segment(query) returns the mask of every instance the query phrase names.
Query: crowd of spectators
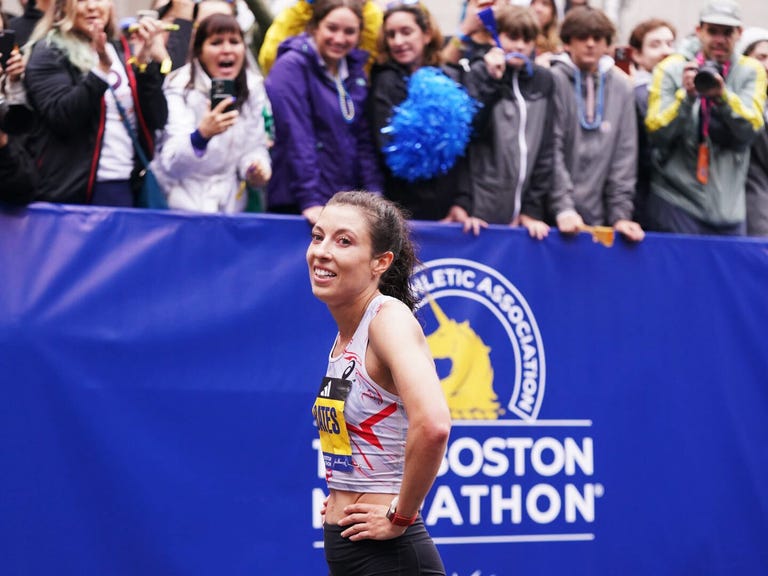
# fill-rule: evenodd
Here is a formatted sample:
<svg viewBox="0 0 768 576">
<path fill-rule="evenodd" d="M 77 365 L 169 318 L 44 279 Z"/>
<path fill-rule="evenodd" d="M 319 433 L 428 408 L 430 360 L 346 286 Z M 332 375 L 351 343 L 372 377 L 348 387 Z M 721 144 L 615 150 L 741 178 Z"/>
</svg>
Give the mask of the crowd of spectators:
<svg viewBox="0 0 768 576">
<path fill-rule="evenodd" d="M 0 102 L 0 200 L 15 203 L 42 201 L 138 207 L 146 167 L 139 159 L 147 156 L 172 210 L 233 213 L 251 210 L 303 215 L 312 224 L 331 195 L 346 188 L 381 193 L 403 205 L 414 219 L 459 223 L 476 234 L 489 224 L 525 227 L 533 238 L 543 239 L 553 227 L 566 234 L 607 226 L 631 241 L 641 241 L 646 230 L 690 234 L 768 236 L 768 151 L 767 112 L 768 28 L 746 27 L 735 0 L 712 0 L 701 6 L 698 26 L 683 38 L 668 21 L 654 17 L 636 25 L 624 46 L 610 17 L 587 2 L 466 0 L 455 32 L 445 37 L 427 8 L 416 0 L 298 0 L 279 11 L 257 54 L 249 47 L 252 19 L 242 0 L 157 0 L 135 17 L 118 20 L 112 0 L 27 0 L 22 15 L 0 21 L 2 91 Z M 429 117 L 408 120 L 418 128 L 408 141 L 397 140 L 397 122 L 409 105 L 424 106 L 430 97 L 411 83 L 421 69 L 434 70 L 434 87 L 450 85 L 472 97 L 471 135 L 459 154 L 425 176 L 407 176 L 386 154 L 394 148 L 433 146 L 436 154 L 456 136 L 445 127 L 445 142 L 435 142 Z M 458 117 L 448 98 L 441 113 L 453 121 Z M 225 98 L 210 101 L 215 90 L 225 90 Z"/>
</svg>

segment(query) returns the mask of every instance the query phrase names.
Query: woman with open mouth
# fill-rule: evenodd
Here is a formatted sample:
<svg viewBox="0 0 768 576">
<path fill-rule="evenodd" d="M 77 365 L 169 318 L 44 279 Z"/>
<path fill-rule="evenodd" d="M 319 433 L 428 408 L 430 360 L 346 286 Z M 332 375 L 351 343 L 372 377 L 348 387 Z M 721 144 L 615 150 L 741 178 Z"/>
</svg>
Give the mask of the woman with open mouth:
<svg viewBox="0 0 768 576">
<path fill-rule="evenodd" d="M 169 109 L 169 117 L 158 156 L 152 165 L 167 194 L 169 208 L 209 213 L 237 213 L 247 209 L 248 187 L 257 188 L 264 186 L 272 175 L 264 122 L 263 111 L 267 101 L 262 79 L 258 73 L 250 69 L 245 54 L 246 46 L 243 34 L 234 15 L 217 13 L 204 18 L 199 24 L 193 37 L 189 63 L 170 74 L 164 87 Z"/>
</svg>

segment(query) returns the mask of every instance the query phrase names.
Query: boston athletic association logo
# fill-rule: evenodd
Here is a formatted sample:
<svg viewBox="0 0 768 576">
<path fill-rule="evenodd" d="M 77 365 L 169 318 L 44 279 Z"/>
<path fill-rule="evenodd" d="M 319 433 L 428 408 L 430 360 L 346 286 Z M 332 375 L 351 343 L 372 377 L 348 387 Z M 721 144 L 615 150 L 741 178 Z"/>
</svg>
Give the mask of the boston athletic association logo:
<svg viewBox="0 0 768 576">
<path fill-rule="evenodd" d="M 480 263 L 462 259 L 440 259 L 426 262 L 412 275 L 412 285 L 420 301 L 420 313 L 430 349 L 437 364 L 441 382 L 454 420 L 494 420 L 514 418 L 533 421 L 537 418 L 544 397 L 546 369 L 544 349 L 538 326 L 529 306 L 522 294 L 510 281 L 496 270 Z"/>
</svg>

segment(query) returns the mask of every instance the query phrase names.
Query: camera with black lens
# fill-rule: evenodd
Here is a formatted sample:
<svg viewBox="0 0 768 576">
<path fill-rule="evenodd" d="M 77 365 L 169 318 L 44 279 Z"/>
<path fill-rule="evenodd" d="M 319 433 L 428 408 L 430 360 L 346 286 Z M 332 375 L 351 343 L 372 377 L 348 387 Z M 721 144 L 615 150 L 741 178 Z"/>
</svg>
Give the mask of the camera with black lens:
<svg viewBox="0 0 768 576">
<path fill-rule="evenodd" d="M 719 84 L 717 76 L 722 74 L 721 69 L 717 62 L 708 60 L 702 64 L 694 78 L 694 86 L 698 93 L 706 93 L 718 88 Z"/>
</svg>

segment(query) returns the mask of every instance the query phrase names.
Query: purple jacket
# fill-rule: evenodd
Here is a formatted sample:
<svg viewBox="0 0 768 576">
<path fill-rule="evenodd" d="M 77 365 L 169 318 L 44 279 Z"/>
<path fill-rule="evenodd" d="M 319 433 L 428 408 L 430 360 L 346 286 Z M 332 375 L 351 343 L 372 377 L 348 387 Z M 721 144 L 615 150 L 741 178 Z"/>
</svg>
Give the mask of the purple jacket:
<svg viewBox="0 0 768 576">
<path fill-rule="evenodd" d="M 268 189 L 268 209 L 279 207 L 295 207 L 299 211 L 313 206 L 324 205 L 333 194 L 342 190 L 360 189 L 376 192 L 383 191 L 383 182 L 365 109 L 368 87 L 363 66 L 367 60 L 367 52 L 355 49 L 347 57 L 349 75 L 343 85 L 354 103 L 354 118 L 349 123 L 343 116 L 338 92 L 334 82 L 320 63 L 319 56 L 306 33 L 286 40 L 279 46 L 277 58 L 264 84 L 274 113 L 275 142 L 272 152 L 273 173 Z"/>
</svg>

